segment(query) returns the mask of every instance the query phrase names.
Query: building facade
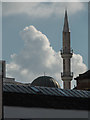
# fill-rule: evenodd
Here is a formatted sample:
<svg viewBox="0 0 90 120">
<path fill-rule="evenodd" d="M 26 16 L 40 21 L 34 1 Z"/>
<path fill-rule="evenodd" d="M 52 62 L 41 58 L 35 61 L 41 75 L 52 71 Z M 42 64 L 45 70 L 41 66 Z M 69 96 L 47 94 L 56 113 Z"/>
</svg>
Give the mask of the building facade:
<svg viewBox="0 0 90 120">
<path fill-rule="evenodd" d="M 56 83 L 54 83 L 53 87 L 38 86 L 34 86 L 36 85 L 36 83 L 31 86 L 28 83 L 27 85 L 23 84 L 17 84 L 17 82 L 9 82 L 11 81 L 3 83 L 3 104 L 4 105 L 1 105 L 1 111 L 2 109 L 4 114 L 3 115 L 4 120 L 14 120 L 12 119 L 19 120 L 25 120 L 29 119 L 33 120 L 36 118 L 41 118 L 39 119 L 48 118 L 60 118 L 88 118 L 88 113 L 89 109 L 88 105 L 88 101 L 90 98 L 88 98 L 88 96 L 90 93 L 89 91 L 81 90 L 77 90 L 61 89 L 60 87 L 56 87 Z M 38 80 L 42 80 L 43 80 L 41 76 L 41 79 L 39 77 Z M 1 82 L 4 79 L 0 79 Z M 6 76 L 6 75 L 4 77 L 8 78 Z M 2 88 L 2 84 L 0 84 L 1 86 Z M 35 82 L 37 80 L 36 78 Z M 2 91 L 0 91 L 1 92 L 2 94 Z M 2 107 L 3 106 L 3 109 L 2 108 Z"/>
<path fill-rule="evenodd" d="M 82 74 L 79 74 L 79 76 L 73 79 L 77 80 L 76 81 L 77 85 L 75 89 L 84 90 L 90 90 L 90 70 L 88 70 L 88 71 Z"/>
</svg>

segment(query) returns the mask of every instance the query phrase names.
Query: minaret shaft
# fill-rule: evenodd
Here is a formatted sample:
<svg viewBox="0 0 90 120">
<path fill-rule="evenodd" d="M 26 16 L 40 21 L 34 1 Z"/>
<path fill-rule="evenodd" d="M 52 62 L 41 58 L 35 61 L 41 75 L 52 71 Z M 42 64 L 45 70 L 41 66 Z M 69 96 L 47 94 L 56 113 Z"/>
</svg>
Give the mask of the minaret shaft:
<svg viewBox="0 0 90 120">
<path fill-rule="evenodd" d="M 61 73 L 61 77 L 63 81 L 63 85 L 64 89 L 70 89 L 71 87 L 71 81 L 73 77 L 72 73 L 71 72 L 71 60 L 72 54 L 73 54 L 71 50 L 70 39 L 70 35 L 68 22 L 67 11 L 65 11 L 64 25 L 63 30 L 63 49 L 61 51 L 61 56 L 63 59 L 63 73 Z"/>
<path fill-rule="evenodd" d="M 70 69 L 71 71 L 70 59 L 63 59 L 63 73 L 70 73 L 71 72 Z"/>
<path fill-rule="evenodd" d="M 66 52 L 70 53 L 70 32 L 63 32 L 63 50 L 66 54 Z"/>
</svg>

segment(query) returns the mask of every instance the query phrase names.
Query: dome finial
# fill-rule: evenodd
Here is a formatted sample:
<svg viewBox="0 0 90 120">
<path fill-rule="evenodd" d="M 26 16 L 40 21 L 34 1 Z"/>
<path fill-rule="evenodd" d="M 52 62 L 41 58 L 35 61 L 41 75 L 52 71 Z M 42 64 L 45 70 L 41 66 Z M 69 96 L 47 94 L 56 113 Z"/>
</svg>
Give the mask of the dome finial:
<svg viewBox="0 0 90 120">
<path fill-rule="evenodd" d="M 44 71 L 44 77 L 46 73 Z"/>
</svg>

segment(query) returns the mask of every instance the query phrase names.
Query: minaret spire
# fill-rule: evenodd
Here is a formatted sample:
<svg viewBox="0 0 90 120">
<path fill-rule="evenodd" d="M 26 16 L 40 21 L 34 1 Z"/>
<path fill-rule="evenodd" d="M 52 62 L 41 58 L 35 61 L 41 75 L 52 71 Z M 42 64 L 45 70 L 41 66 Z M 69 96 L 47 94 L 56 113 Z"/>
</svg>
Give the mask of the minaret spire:
<svg viewBox="0 0 90 120">
<path fill-rule="evenodd" d="M 65 14 L 64 23 L 63 32 L 69 32 L 69 28 L 68 21 L 67 10 L 65 10 Z"/>
<path fill-rule="evenodd" d="M 63 72 L 61 73 L 61 77 L 63 81 L 63 88 L 66 89 L 71 89 L 71 81 L 73 77 L 73 74 L 71 72 L 71 58 L 73 54 L 72 49 L 71 51 L 70 40 L 70 34 L 68 21 L 67 10 L 65 10 L 64 24 L 63 31 L 63 49 L 61 51 L 61 56 L 63 59 Z"/>
</svg>

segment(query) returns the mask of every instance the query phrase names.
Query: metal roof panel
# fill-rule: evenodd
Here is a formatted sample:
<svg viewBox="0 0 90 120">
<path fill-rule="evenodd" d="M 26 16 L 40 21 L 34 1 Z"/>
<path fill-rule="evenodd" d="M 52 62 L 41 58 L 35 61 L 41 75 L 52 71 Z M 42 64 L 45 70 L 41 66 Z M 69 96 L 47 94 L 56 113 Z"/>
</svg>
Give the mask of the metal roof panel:
<svg viewBox="0 0 90 120">
<path fill-rule="evenodd" d="M 90 91 L 78 90 L 67 90 L 58 88 L 46 87 L 33 86 L 32 88 L 32 86 L 24 85 L 13 85 L 9 84 L 5 85 L 4 83 L 3 87 L 3 91 L 6 92 L 20 93 L 27 94 L 40 94 L 45 95 L 58 96 L 73 97 L 78 97 L 87 98 L 89 95 Z"/>
</svg>

